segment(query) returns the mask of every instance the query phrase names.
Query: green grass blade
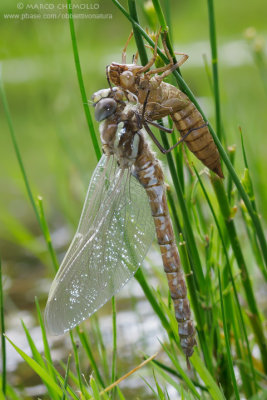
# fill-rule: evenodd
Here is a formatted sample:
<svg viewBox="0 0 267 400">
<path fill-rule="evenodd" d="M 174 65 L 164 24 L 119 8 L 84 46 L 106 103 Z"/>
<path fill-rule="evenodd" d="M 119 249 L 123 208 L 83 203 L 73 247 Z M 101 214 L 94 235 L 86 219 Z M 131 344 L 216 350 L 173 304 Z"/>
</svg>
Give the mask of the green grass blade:
<svg viewBox="0 0 267 400">
<path fill-rule="evenodd" d="M 111 383 L 113 383 L 116 379 L 116 371 L 117 351 L 117 335 L 116 316 L 116 305 L 115 296 L 113 296 L 112 299 L 112 316 L 113 336 L 113 349 L 112 364 L 112 368 Z M 115 397 L 116 389 L 114 388 L 113 392 L 112 390 L 112 396 L 110 396 L 114 399 Z"/>
<path fill-rule="evenodd" d="M 175 370 L 166 365 L 161 362 L 156 360 L 152 360 L 152 363 L 156 365 L 156 366 L 162 370 L 167 372 L 170 374 L 171 374 L 180 379 L 183 379 L 181 375 Z M 191 380 L 195 387 L 197 387 L 202 390 L 205 391 L 207 391 L 207 388 L 199 383 L 200 382 L 195 381 L 191 379 Z M 149 356 L 145 356 L 145 359 L 149 358 L 147 357 Z"/>
<path fill-rule="evenodd" d="M 223 234 L 221 229 L 215 212 L 206 190 L 200 177 L 196 169 L 195 168 L 195 172 L 197 176 L 203 192 L 208 204 L 214 219 L 221 241 L 226 261 L 234 292 L 235 299 L 241 324 L 247 347 L 247 351 L 248 355 L 250 368 L 252 377 L 253 377 L 252 381 L 254 386 L 254 390 L 256 390 L 257 383 L 256 382 L 255 371 L 253 366 L 252 357 L 250 346 L 246 329 L 246 327 L 242 313 L 241 307 L 238 296 L 238 292 L 235 283 L 229 259 L 225 242 Z"/>
<path fill-rule="evenodd" d="M 49 373 L 50 371 L 51 376 L 54 376 L 54 379 L 56 379 L 56 377 L 51 367 L 49 366 L 53 365 L 53 363 L 49 346 L 46 334 L 46 332 L 43 319 L 42 316 L 39 304 L 37 297 L 35 297 L 35 301 L 38 319 L 39 324 L 41 328 L 42 333 L 42 337 L 44 348 L 44 352 L 45 358 L 47 361 L 47 366 Z"/>
<path fill-rule="evenodd" d="M 135 274 L 135 278 L 141 286 L 146 297 L 150 303 L 153 309 L 160 319 L 163 327 L 164 327 L 170 337 L 173 337 L 172 330 L 168 321 L 163 313 L 161 308 L 157 302 L 155 297 L 152 292 L 151 289 L 147 283 L 145 277 L 141 268 L 139 268 Z"/>
<path fill-rule="evenodd" d="M 152 2 L 154 6 L 155 10 L 159 20 L 159 22 L 163 32 L 167 32 L 168 30 L 168 29 L 163 12 L 160 4 L 158 0 L 152 0 Z"/>
<path fill-rule="evenodd" d="M 266 266 L 267 268 L 267 243 L 261 222 L 258 214 L 254 212 L 253 208 L 249 199 L 240 181 L 228 156 L 214 130 L 209 122 L 209 129 L 212 136 L 220 154 L 236 186 L 236 187 L 246 206 L 253 222 L 260 244 L 264 258 Z M 189 98 L 195 105 L 200 112 L 206 122 L 208 121 L 203 111 L 192 92 L 180 74 L 176 70 L 173 73 L 177 81 L 179 87 Z M 125 16 L 136 28 L 149 44 L 154 48 L 154 43 L 152 39 L 148 36 L 144 29 L 138 24 L 135 21 L 117 0 L 111 0 L 120 10 Z M 157 53 L 166 64 L 169 63 L 169 60 L 159 48 L 157 48 Z"/>
<path fill-rule="evenodd" d="M 2 372 L 1 387 L 2 393 L 5 397 L 6 393 L 7 384 L 6 379 L 6 349 L 5 328 L 4 307 L 3 282 L 2 279 L 2 266 L 1 257 L 0 259 L 0 318 L 1 338 L 1 351 L 2 357 L 1 368 Z"/>
<path fill-rule="evenodd" d="M 102 361 L 104 373 L 105 373 L 105 379 L 106 381 L 110 380 L 110 374 L 109 361 L 107 355 L 107 350 L 104 342 L 102 333 L 100 328 L 98 316 L 99 315 L 95 314 L 92 317 L 92 323 L 94 320 L 94 324 L 91 325 L 94 329 L 95 342 L 98 344 L 99 348 L 100 357 Z"/>
<path fill-rule="evenodd" d="M 22 350 L 18 347 L 7 337 L 7 339 L 14 348 L 18 353 L 35 373 L 39 375 L 43 382 L 47 384 L 55 394 L 62 397 L 63 392 L 62 391 L 62 390 L 46 370 L 41 366 L 33 359 L 30 357 Z"/>
<path fill-rule="evenodd" d="M 69 385 L 67 386 L 67 390 L 64 389 L 65 377 L 64 380 L 57 370 L 52 364 L 51 367 L 53 369 L 54 373 L 56 376 L 61 385 L 63 392 L 64 393 L 70 395 L 73 399 L 78 400 L 80 400 L 80 397 L 76 394 L 74 389 Z M 73 374 L 70 369 L 68 374 L 69 376 L 69 377 L 77 387 L 78 385 L 78 380 L 74 374 Z M 63 363 L 61 361 L 59 362 L 60 366 L 64 369 L 66 375 L 67 366 Z M 80 396 L 80 391 L 79 394 Z"/>
<path fill-rule="evenodd" d="M 55 273 L 58 270 L 59 266 L 54 248 L 53 247 L 51 238 L 48 226 L 48 224 L 45 217 L 43 205 L 43 200 L 41 196 L 37 196 L 37 202 L 39 210 L 40 220 L 41 221 L 43 234 L 49 251 L 54 269 Z"/>
<path fill-rule="evenodd" d="M 90 385 L 92 389 L 94 397 L 94 400 L 101 400 L 101 398 L 99 390 L 96 383 L 95 379 L 91 376 L 90 381 Z"/>
<path fill-rule="evenodd" d="M 215 22 L 214 9 L 213 0 L 207 0 L 208 6 L 209 25 L 210 39 L 211 50 L 212 60 L 213 82 L 214 95 L 215 103 L 216 127 L 216 131 L 219 139 L 221 140 L 222 136 L 221 121 L 220 96 L 219 91 L 219 85 L 218 62 L 217 48 L 216 33 Z"/>
<path fill-rule="evenodd" d="M 65 395 L 68 385 L 69 374 L 70 364 L 71 355 L 68 356 L 68 357 L 66 369 L 64 381 L 64 392 L 62 396 L 61 400 L 65 400 L 66 399 L 66 395 Z"/>
<path fill-rule="evenodd" d="M 73 52 L 76 70 L 80 91 L 84 110 L 90 134 L 94 149 L 98 161 L 101 157 L 101 153 L 98 142 L 93 123 L 88 104 L 88 100 L 86 94 L 83 80 L 82 73 L 79 56 L 74 25 L 72 10 L 72 4 L 71 0 L 67 0 L 68 8 L 69 20 L 69 24 L 72 43 L 73 48 Z"/>
<path fill-rule="evenodd" d="M 225 400 L 225 398 L 222 392 L 218 386 L 210 373 L 196 352 L 194 352 L 190 359 L 194 367 L 202 380 L 206 386 L 213 400 Z"/>
<path fill-rule="evenodd" d="M 0 92 L 4 108 L 4 110 L 8 124 L 11 138 L 12 142 L 15 152 L 16 156 L 21 172 L 26 189 L 28 196 L 33 208 L 38 222 L 42 230 L 42 228 L 40 218 L 35 201 L 34 200 L 33 196 L 25 169 L 17 142 L 11 116 L 8 103 L 3 84 L 2 78 L 1 63 L 0 66 Z"/>
<path fill-rule="evenodd" d="M 44 361 L 42 356 L 38 350 L 32 338 L 28 329 L 24 323 L 25 322 L 21 321 L 22 325 L 23 328 L 32 353 L 33 358 L 43 369 L 47 371 L 54 380 L 56 383 L 55 375 L 53 375 L 53 371 L 51 374 L 51 368 L 49 364 L 47 368 L 47 366 Z M 53 392 L 53 391 L 49 385 L 44 382 L 47 388 L 49 394 L 52 399 L 58 400 L 59 396 Z"/>
<path fill-rule="evenodd" d="M 234 222 L 231 216 L 231 212 L 225 190 L 221 179 L 217 178 L 213 173 L 211 176 L 211 180 L 224 221 L 235 257 L 239 268 L 242 274 L 242 284 L 244 288 L 249 309 L 252 314 L 251 319 L 251 325 L 260 348 L 262 360 L 265 372 L 267 372 L 267 348 L 262 324 L 250 278 L 240 242 L 236 230 Z"/>
<path fill-rule="evenodd" d="M 144 45 L 142 37 L 139 32 L 136 28 L 134 24 L 132 24 L 133 28 L 134 35 L 138 50 L 139 55 L 142 65 L 143 65 L 147 64 L 148 60 L 146 49 Z M 128 4 L 129 12 L 132 18 L 139 24 L 137 12 L 136 8 L 136 4 L 135 0 L 128 0 Z"/>
<path fill-rule="evenodd" d="M 24 330 L 27 340 L 31 350 L 33 359 L 44 369 L 47 369 L 44 361 L 33 340 L 28 329 L 24 323 L 25 322 L 21 321 L 22 326 Z"/>
<path fill-rule="evenodd" d="M 174 222 L 174 226 L 176 230 L 176 233 L 178 239 L 179 234 L 182 233 L 182 229 L 181 225 L 177 212 L 175 204 L 171 190 L 167 190 L 167 197 L 170 208 L 172 212 L 172 217 Z"/>
<path fill-rule="evenodd" d="M 223 326 L 225 338 L 226 347 L 228 363 L 231 376 L 231 382 L 233 386 L 235 394 L 235 398 L 239 400 L 240 398 L 236 380 L 233 367 L 233 362 L 230 347 L 229 337 L 225 315 L 222 290 L 221 284 L 221 280 L 219 268 L 218 269 L 218 275 L 219 287 L 220 299 L 222 316 L 223 322 Z"/>
<path fill-rule="evenodd" d="M 91 344 L 90 344 L 88 339 L 83 331 L 82 332 L 78 326 L 76 330 L 79 336 L 79 338 L 85 351 L 90 362 L 90 364 L 95 374 L 98 384 L 100 384 L 103 389 L 105 386 L 104 382 L 101 375 L 98 367 L 93 355 L 91 347 Z"/>
<path fill-rule="evenodd" d="M 179 246 L 179 251 L 183 267 L 186 277 L 187 287 L 189 291 L 190 295 L 190 304 L 191 302 L 193 307 L 195 317 L 197 322 L 198 328 L 197 330 L 201 346 L 204 356 L 205 360 L 208 360 L 209 364 L 208 365 L 210 371 L 214 370 L 213 369 L 211 358 L 210 350 L 207 342 L 205 333 L 203 317 L 203 312 L 199 303 L 198 294 L 193 276 L 193 272 L 191 268 L 187 251 L 185 243 L 183 239 L 182 235 L 180 235 Z"/>
<path fill-rule="evenodd" d="M 193 383 L 184 370 L 185 369 L 181 367 L 179 363 L 171 352 L 168 350 L 166 345 L 162 343 L 161 344 L 161 345 L 167 355 L 170 359 L 174 366 L 177 372 L 182 378 L 185 383 L 194 396 L 195 396 L 199 399 L 201 398 L 196 389 Z M 193 357 L 190 357 L 190 361 L 192 358 Z"/>
<path fill-rule="evenodd" d="M 73 334 L 71 330 L 69 333 L 69 334 L 71 341 L 74 354 L 75 363 L 77 375 L 78 377 L 79 387 L 81 392 L 84 397 L 85 395 L 84 386 L 82 380 L 80 368 L 80 364 L 79 360 L 78 349 L 74 340 Z"/>
</svg>

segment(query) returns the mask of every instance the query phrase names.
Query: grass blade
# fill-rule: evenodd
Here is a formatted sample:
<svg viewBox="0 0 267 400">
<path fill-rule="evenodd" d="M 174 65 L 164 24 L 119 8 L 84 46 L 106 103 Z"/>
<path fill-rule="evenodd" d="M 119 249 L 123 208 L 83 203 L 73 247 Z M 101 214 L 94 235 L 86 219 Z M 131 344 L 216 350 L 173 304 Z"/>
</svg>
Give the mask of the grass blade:
<svg viewBox="0 0 267 400">
<path fill-rule="evenodd" d="M 1 64 L 0 66 L 0 92 L 4 108 L 4 110 L 7 120 L 9 128 L 11 138 L 12 142 L 15 152 L 16 156 L 22 175 L 28 196 L 33 208 L 38 222 L 42 230 L 42 228 L 41 222 L 40 218 L 35 201 L 34 200 L 33 196 L 28 179 L 24 166 L 17 142 L 14 129 L 12 120 L 7 99 L 4 88 L 2 78 Z"/>
<path fill-rule="evenodd" d="M 68 8 L 69 20 L 69 24 L 72 43 L 73 48 L 73 52 L 76 70 L 80 91 L 84 110 L 91 138 L 96 156 L 98 161 L 101 157 L 101 153 L 98 142 L 94 127 L 91 116 L 89 108 L 83 80 L 80 62 L 76 37 L 73 18 L 72 9 L 72 4 L 71 0 L 67 0 Z"/>
<path fill-rule="evenodd" d="M 209 24 L 210 40 L 212 59 L 213 84 L 215 104 L 216 126 L 216 131 L 219 139 L 221 140 L 222 136 L 221 121 L 220 98 L 219 89 L 218 61 L 217 49 L 215 21 L 213 0 L 207 0 L 208 6 Z"/>
<path fill-rule="evenodd" d="M 2 393 L 5 397 L 6 393 L 6 384 L 7 386 L 6 377 L 6 349 L 5 328 L 4 307 L 3 282 L 2 279 L 2 266 L 1 257 L 0 260 L 0 318 L 1 338 L 1 347 L 2 361 L 1 365 L 2 375 L 1 385 Z"/>
<path fill-rule="evenodd" d="M 112 299 L 112 316 L 113 336 L 113 347 L 112 366 L 112 374 L 111 379 L 112 383 L 115 381 L 116 377 L 116 369 L 117 349 L 117 335 L 116 316 L 116 307 L 115 296 L 113 296 Z M 112 393 L 112 398 L 115 398 L 115 389 Z"/>
<path fill-rule="evenodd" d="M 53 247 L 51 238 L 48 226 L 48 224 L 45 217 L 43 205 L 43 200 L 41 196 L 37 196 L 37 202 L 39 210 L 40 222 L 41 220 L 43 234 L 49 251 L 54 269 L 55 273 L 58 270 L 59 266 L 54 248 Z"/>
<path fill-rule="evenodd" d="M 7 337 L 7 339 L 14 348 L 18 353 L 30 367 L 33 371 L 39 375 L 43 382 L 44 382 L 50 387 L 52 391 L 56 393 L 57 395 L 62 397 L 63 392 L 62 391 L 62 390 L 55 382 L 48 372 L 33 359 L 30 357 L 22 350 L 18 347 Z"/>
<path fill-rule="evenodd" d="M 240 242 L 237 234 L 236 229 L 231 213 L 226 193 L 222 181 L 213 175 L 211 175 L 211 180 L 225 224 L 231 244 L 237 263 L 242 275 L 242 284 L 244 288 L 249 309 L 252 314 L 251 318 L 251 325 L 260 348 L 262 360 L 265 372 L 267 372 L 267 348 L 263 329 L 258 309 L 250 278 Z"/>
<path fill-rule="evenodd" d="M 221 280 L 219 268 L 218 269 L 218 274 L 219 288 L 220 298 L 221 308 L 223 323 L 224 332 L 226 345 L 227 356 L 231 377 L 231 382 L 234 388 L 235 396 L 235 398 L 239 400 L 240 398 L 236 380 L 233 367 L 233 362 L 231 354 L 229 339 L 227 326 L 226 325 L 225 313 L 224 308 L 223 297 L 221 284 Z"/>
<path fill-rule="evenodd" d="M 64 392 L 62 396 L 61 400 L 65 400 L 66 398 L 65 394 L 68 384 L 69 373 L 70 363 L 71 355 L 68 356 L 68 357 L 66 369 L 64 381 Z"/>
<path fill-rule="evenodd" d="M 212 136 L 220 154 L 236 186 L 236 187 L 246 206 L 253 222 L 260 244 L 264 258 L 266 266 L 267 268 L 267 242 L 265 236 L 258 214 L 254 213 L 254 211 L 250 201 L 240 181 L 228 156 L 214 130 L 210 123 L 209 124 L 209 129 Z M 180 74 L 176 70 L 173 73 L 177 81 L 179 87 L 189 98 L 195 105 L 200 112 L 205 122 L 209 122 L 192 92 Z M 152 39 L 150 38 L 142 27 L 134 21 L 134 20 L 124 8 L 117 0 L 111 0 L 120 10 L 125 16 L 136 28 L 149 44 L 153 47 L 155 45 Z M 166 64 L 168 64 L 169 60 L 159 48 L 157 48 L 157 53 Z"/>
<path fill-rule="evenodd" d="M 78 326 L 76 330 L 79 336 L 79 338 L 86 353 L 88 358 L 89 358 L 90 364 L 95 374 L 98 384 L 99 384 L 104 388 L 105 386 L 104 382 L 102 378 L 98 367 L 95 360 L 92 352 L 90 343 L 89 343 L 88 339 L 83 331 L 82 332 Z"/>
<path fill-rule="evenodd" d="M 69 334 L 71 341 L 73 349 L 75 362 L 76 370 L 78 378 L 79 386 L 81 392 L 83 396 L 85 396 L 84 387 L 83 382 L 82 384 L 82 379 L 80 369 L 80 364 L 79 360 L 78 349 L 74 340 L 72 331 L 70 331 Z"/>
</svg>

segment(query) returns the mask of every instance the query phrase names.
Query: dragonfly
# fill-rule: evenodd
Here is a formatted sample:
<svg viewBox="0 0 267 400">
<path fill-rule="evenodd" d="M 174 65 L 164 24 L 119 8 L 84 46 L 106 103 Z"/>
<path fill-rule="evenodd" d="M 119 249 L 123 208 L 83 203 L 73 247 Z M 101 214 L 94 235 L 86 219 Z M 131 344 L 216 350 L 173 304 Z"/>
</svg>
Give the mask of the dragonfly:
<svg viewBox="0 0 267 400">
<path fill-rule="evenodd" d="M 52 334 L 58 335 L 70 330 L 97 311 L 102 306 L 128 282 L 142 264 L 156 233 L 178 324 L 181 348 L 188 359 L 193 353 L 196 344 L 194 324 L 192 320 L 186 285 L 167 205 L 166 193 L 162 168 L 146 139 L 143 127 L 148 125 L 143 114 L 138 111 L 138 106 L 125 99 L 125 92 L 119 88 L 113 87 L 98 91 L 92 96 L 96 120 L 100 123 L 100 136 L 102 144 L 103 154 L 91 178 L 77 231 L 52 284 L 45 311 L 45 320 L 48 331 Z"/>
<path fill-rule="evenodd" d="M 182 58 L 175 64 L 167 47 L 165 37 L 162 41 L 164 51 L 170 62 L 165 66 L 149 70 L 155 62 L 157 55 L 157 47 L 160 31 L 156 35 L 154 51 L 152 57 L 145 66 L 137 65 L 137 56 L 134 57 L 132 64 L 126 64 L 126 50 L 133 33 L 131 33 L 123 50 L 122 57 L 122 63 L 112 62 L 107 68 L 107 77 L 113 84 L 120 87 L 127 92 L 130 92 L 136 95 L 140 104 L 143 105 L 149 92 L 148 103 L 146 109 L 146 115 L 149 120 L 157 120 L 169 115 L 172 119 L 177 129 L 180 133 L 190 151 L 206 166 L 221 178 L 224 178 L 221 166 L 219 152 L 211 134 L 208 128 L 208 124 L 205 124 L 202 116 L 196 107 L 190 100 L 187 95 L 176 87 L 164 81 L 164 79 L 184 63 L 187 59 L 188 55 L 181 53 L 175 53 L 182 55 Z M 164 148 L 159 149 L 164 153 Z M 190 135 L 187 134 L 194 130 Z"/>
</svg>

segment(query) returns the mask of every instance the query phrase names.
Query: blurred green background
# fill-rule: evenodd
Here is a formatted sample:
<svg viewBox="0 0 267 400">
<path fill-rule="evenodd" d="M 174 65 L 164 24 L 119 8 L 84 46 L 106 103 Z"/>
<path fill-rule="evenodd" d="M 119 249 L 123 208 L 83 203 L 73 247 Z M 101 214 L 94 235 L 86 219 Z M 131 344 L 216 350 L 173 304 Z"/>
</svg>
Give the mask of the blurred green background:
<svg viewBox="0 0 267 400">
<path fill-rule="evenodd" d="M 43 16 L 48 13 L 67 14 L 67 10 L 59 10 L 57 6 L 66 3 L 58 1 L 48 2 L 1 0 L 0 51 L 3 79 L 18 142 L 28 177 L 35 196 L 43 196 L 45 211 L 56 250 L 64 251 L 77 225 L 89 179 L 97 161 L 92 146 L 84 113 L 75 70 L 68 20 L 63 16 L 50 19 Z M 219 59 L 219 71 L 223 126 L 228 145 L 237 144 L 236 167 L 241 178 L 243 170 L 239 125 L 243 131 L 249 164 L 255 187 L 260 215 L 267 218 L 266 161 L 267 135 L 267 96 L 263 78 L 255 61 L 258 53 L 266 56 L 267 16 L 267 2 L 262 0 L 249 0 L 221 1 L 216 0 L 215 5 Z M 2 105 L 0 109 L 1 126 L 0 145 L 0 233 L 1 243 L 0 248 L 4 269 L 17 284 L 10 285 L 8 307 L 28 308 L 25 291 L 30 290 L 29 300 L 32 304 L 35 294 L 33 279 L 39 264 L 38 275 L 47 276 L 47 265 L 52 272 L 51 263 L 33 211 L 27 197 L 20 170 L 16 159 Z M 75 18 L 75 25 L 82 69 L 88 100 L 96 90 L 106 87 L 105 66 L 113 61 L 120 62 L 122 49 L 131 30 L 130 24 L 109 0 L 101 0 L 91 3 L 78 0 L 72 3 L 81 6 L 73 14 L 101 13 L 108 14 L 113 18 L 99 19 Z M 210 60 L 208 17 L 206 1 L 173 0 L 171 18 L 174 49 L 189 54 L 189 59 L 182 68 L 183 77 L 197 97 L 210 121 L 214 124 L 214 110 L 212 92 L 204 65 L 203 54 Z M 243 33 L 250 27 L 255 27 L 257 34 L 254 46 L 249 44 Z M 136 50 L 133 41 L 128 48 L 128 63 Z M 82 9 L 84 4 L 98 5 L 96 11 Z M 43 286 L 40 290 L 45 298 L 49 287 Z M 40 18 L 26 17 L 27 14 L 40 14 Z M 67 226 L 67 231 L 61 235 L 60 229 Z M 127 7 L 127 1 L 122 1 L 123 6 Z M 145 16 L 141 24 L 146 25 Z"/>
</svg>

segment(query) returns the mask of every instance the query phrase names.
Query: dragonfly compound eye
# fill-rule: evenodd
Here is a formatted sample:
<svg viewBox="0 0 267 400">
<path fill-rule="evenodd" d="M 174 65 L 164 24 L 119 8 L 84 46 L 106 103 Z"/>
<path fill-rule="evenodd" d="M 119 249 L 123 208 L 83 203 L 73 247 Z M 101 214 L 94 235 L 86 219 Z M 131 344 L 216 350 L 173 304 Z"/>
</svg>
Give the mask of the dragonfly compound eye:
<svg viewBox="0 0 267 400">
<path fill-rule="evenodd" d="M 116 110 L 117 106 L 117 104 L 115 100 L 110 98 L 103 98 L 96 104 L 95 109 L 95 119 L 99 122 L 107 118 L 113 114 Z"/>
</svg>

